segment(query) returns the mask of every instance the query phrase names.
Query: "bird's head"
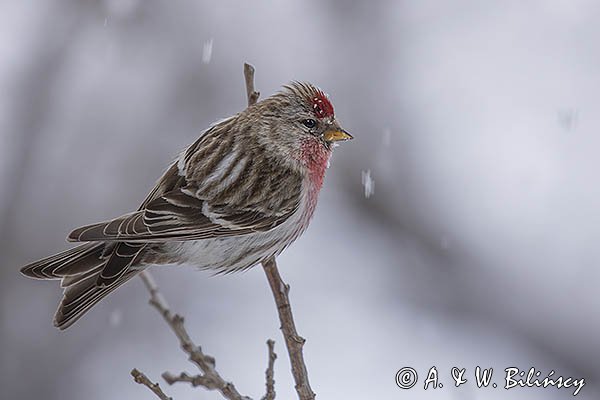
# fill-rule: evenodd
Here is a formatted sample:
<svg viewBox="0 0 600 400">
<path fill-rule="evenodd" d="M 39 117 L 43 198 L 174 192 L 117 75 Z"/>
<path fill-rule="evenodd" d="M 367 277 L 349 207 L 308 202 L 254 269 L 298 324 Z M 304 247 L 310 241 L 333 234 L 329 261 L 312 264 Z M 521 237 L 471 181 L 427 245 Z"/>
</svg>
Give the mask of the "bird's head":
<svg viewBox="0 0 600 400">
<path fill-rule="evenodd" d="M 333 148 L 340 142 L 349 140 L 353 138 L 348 132 L 343 129 L 335 117 L 333 105 L 323 91 L 308 83 L 293 82 L 285 87 L 282 91 L 258 103 L 254 112 L 259 114 L 263 126 L 266 139 L 277 148 L 277 152 L 300 162 L 310 169 L 319 169 L 326 166 Z"/>
</svg>

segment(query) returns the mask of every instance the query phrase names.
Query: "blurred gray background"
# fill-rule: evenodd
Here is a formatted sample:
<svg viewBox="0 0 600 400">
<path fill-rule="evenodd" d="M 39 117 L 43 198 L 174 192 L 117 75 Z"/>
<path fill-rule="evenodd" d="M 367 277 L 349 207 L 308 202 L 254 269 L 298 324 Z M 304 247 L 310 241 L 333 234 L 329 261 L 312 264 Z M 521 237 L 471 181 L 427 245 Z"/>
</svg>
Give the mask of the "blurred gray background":
<svg viewBox="0 0 600 400">
<path fill-rule="evenodd" d="M 156 381 L 164 370 L 195 372 L 158 314 L 147 305 L 148 294 L 137 278 L 113 294 L 67 332 L 57 332 L 51 320 L 60 296 L 58 283 L 27 280 L 17 273 L 21 265 L 69 247 L 64 240 L 71 228 L 113 217 L 136 208 L 168 163 L 214 121 L 245 108 L 242 62 L 255 64 L 257 87 L 265 97 L 293 79 L 318 83 L 332 98 L 338 118 L 357 139 L 336 149 L 311 229 L 278 260 L 283 277 L 292 285 L 291 297 L 300 333 L 308 339 L 305 349 L 312 385 L 319 399 L 568 399 L 574 389 L 477 389 L 471 376 L 476 365 L 495 368 L 495 381 L 502 385 L 503 368 L 515 366 L 587 379 L 578 399 L 600 399 L 600 333 L 598 284 L 600 192 L 597 178 L 600 138 L 600 55 L 598 51 L 600 3 L 592 1 L 307 1 L 273 2 L 120 0 L 74 1 L 0 2 L 0 358 L 0 391 L 5 399 L 152 399 L 152 393 L 132 381 L 128 370 L 137 366 Z M 277 340 L 276 382 L 279 399 L 296 397 L 273 303 L 261 269 L 224 277 L 211 277 L 190 267 L 156 271 L 155 276 L 173 309 L 184 314 L 193 337 L 216 359 L 221 375 L 234 381 L 240 391 L 259 399 L 263 392 L 267 337 Z M 397 369 L 413 365 L 420 374 L 419 386 L 404 392 L 393 383 Z M 218 399 L 220 395 L 182 385 L 164 388 L 174 399 Z M 424 391 L 421 384 L 429 367 L 436 365 L 445 388 Z M 469 383 L 455 389 L 449 375 L 451 366 L 466 367 Z"/>
</svg>

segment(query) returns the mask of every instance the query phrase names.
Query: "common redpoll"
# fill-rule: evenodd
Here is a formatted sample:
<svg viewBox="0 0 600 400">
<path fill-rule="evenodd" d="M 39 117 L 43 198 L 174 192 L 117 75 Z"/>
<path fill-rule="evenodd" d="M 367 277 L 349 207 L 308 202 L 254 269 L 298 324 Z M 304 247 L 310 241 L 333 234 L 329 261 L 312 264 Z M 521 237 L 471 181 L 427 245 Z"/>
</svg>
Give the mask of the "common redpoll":
<svg viewBox="0 0 600 400">
<path fill-rule="evenodd" d="M 178 264 L 187 263 L 220 273 L 244 270 L 280 253 L 305 231 L 314 212 L 326 169 L 335 143 L 353 138 L 336 122 L 333 106 L 322 91 L 310 84 L 294 82 L 283 90 L 212 126 L 171 164 L 137 211 L 111 220 L 78 228 L 68 236 L 68 240 L 87 243 L 23 267 L 20 271 L 27 276 L 40 279 L 60 279 L 64 290 L 62 299 L 54 318 L 54 325 L 61 329 L 69 327 L 105 296 L 151 265 Z"/>
</svg>

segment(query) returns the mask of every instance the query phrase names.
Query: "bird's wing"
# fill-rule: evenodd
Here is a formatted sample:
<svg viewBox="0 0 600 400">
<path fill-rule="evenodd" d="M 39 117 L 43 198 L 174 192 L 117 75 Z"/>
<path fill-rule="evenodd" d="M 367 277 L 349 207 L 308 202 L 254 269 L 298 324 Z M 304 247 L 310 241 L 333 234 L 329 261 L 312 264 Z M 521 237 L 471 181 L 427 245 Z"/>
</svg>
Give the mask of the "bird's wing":
<svg viewBox="0 0 600 400">
<path fill-rule="evenodd" d="M 78 228 L 69 235 L 68 239 L 72 241 L 107 241 L 154 242 L 193 240 L 240 235 L 272 229 L 280 224 L 296 211 L 300 204 L 302 187 L 302 175 L 272 158 L 260 144 L 247 136 L 241 138 L 232 131 L 231 123 L 225 121 L 209 130 L 183 154 L 179 162 L 170 167 L 138 211 L 107 221 Z"/>
<path fill-rule="evenodd" d="M 146 209 L 125 215 L 112 220 L 86 226 L 74 230 L 67 238 L 71 241 L 98 241 L 157 242 L 191 240 L 240 235 L 254 232 L 270 230 L 283 222 L 297 209 L 298 203 L 290 202 L 287 208 L 276 213 L 267 213 L 252 209 L 232 211 L 228 206 L 212 206 L 208 201 L 199 199 L 179 189 L 165 194 L 149 203 Z"/>
</svg>

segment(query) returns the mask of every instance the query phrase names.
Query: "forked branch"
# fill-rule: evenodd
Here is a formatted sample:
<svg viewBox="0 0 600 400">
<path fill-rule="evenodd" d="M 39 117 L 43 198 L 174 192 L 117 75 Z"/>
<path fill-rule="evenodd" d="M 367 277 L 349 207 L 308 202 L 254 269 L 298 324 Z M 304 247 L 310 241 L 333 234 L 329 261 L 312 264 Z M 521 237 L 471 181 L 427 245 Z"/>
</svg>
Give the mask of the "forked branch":
<svg viewBox="0 0 600 400">
<path fill-rule="evenodd" d="M 309 383 L 307 370 L 303 355 L 303 346 L 306 340 L 300 336 L 297 331 L 295 325 L 288 295 L 290 288 L 282 279 L 279 273 L 275 259 L 272 258 L 262 263 L 262 264 L 276 303 L 282 330 L 289 356 L 297 393 L 300 400 L 314 400 L 315 394 L 312 390 Z"/>
</svg>

